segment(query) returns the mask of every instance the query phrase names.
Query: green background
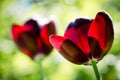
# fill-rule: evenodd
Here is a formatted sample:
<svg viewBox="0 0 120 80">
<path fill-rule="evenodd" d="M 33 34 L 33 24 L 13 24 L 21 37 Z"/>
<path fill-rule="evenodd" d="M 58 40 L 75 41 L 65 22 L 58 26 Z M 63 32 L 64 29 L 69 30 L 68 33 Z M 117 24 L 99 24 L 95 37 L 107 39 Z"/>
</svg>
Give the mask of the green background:
<svg viewBox="0 0 120 80">
<path fill-rule="evenodd" d="M 11 37 L 11 26 L 14 24 L 18 24 L 23 25 L 25 21 L 30 20 L 28 19 L 33 18 L 37 20 L 42 24 L 46 22 L 46 20 L 50 20 L 52 19 L 56 21 L 58 35 L 62 36 L 67 26 L 70 22 L 75 20 L 76 18 L 85 17 L 94 18 L 97 12 L 100 11 L 104 10 L 108 12 L 111 15 L 114 27 L 114 34 L 115 32 L 114 38 L 114 42 L 112 47 L 110 51 L 97 65 L 101 76 L 102 76 L 103 80 L 120 80 L 120 0 L 0 0 L 0 80 L 40 80 L 41 75 L 40 72 L 42 70 L 38 62 L 32 60 L 22 52 L 20 51 L 13 41 Z M 42 61 L 43 70 L 45 75 L 46 80 L 95 80 L 95 76 L 93 70 L 91 66 L 80 65 L 76 65 L 71 63 L 65 59 L 54 49 L 50 54 L 50 55 L 45 57 Z"/>
</svg>

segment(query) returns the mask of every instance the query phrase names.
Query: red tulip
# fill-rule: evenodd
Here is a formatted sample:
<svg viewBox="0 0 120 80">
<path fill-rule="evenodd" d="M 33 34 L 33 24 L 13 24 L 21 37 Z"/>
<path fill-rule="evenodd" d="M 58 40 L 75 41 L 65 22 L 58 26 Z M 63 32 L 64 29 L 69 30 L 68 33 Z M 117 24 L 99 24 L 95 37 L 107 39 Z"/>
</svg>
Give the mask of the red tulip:
<svg viewBox="0 0 120 80">
<path fill-rule="evenodd" d="M 109 16 L 106 12 L 98 12 L 95 18 L 96 19 L 93 19 L 79 18 L 69 24 L 64 34 L 64 37 L 55 35 L 51 35 L 50 38 L 50 42 L 61 54 L 64 57 L 71 62 L 77 64 L 89 64 L 89 61 L 93 59 L 96 59 L 98 61 L 100 60 L 107 54 L 111 47 L 113 42 L 114 37 L 113 26 L 112 22 Z"/>
<path fill-rule="evenodd" d="M 32 20 L 28 20 L 23 26 L 17 25 L 13 25 L 12 28 L 12 35 L 13 39 L 17 45 L 23 52 L 29 56 L 29 57 L 34 58 L 34 56 L 38 54 L 39 53 L 41 53 L 45 55 L 48 55 L 53 48 L 49 41 L 49 36 L 50 34 L 54 34 L 56 33 L 55 29 L 55 25 L 53 21 L 49 22 L 50 23 L 43 25 L 45 26 L 39 27 L 39 26 L 36 21 L 31 19 Z"/>
</svg>

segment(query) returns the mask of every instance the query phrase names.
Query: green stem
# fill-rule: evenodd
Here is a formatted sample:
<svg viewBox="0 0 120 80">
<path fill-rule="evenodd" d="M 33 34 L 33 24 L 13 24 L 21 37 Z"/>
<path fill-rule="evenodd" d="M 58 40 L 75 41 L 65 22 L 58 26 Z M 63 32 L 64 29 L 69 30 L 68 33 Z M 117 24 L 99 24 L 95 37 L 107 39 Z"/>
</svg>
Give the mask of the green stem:
<svg viewBox="0 0 120 80">
<path fill-rule="evenodd" d="M 40 80 L 44 80 L 45 77 L 43 68 L 42 63 L 42 61 L 39 61 L 39 70 L 41 77 L 40 75 Z"/>
<path fill-rule="evenodd" d="M 91 62 L 94 72 L 96 76 L 96 79 L 99 80 L 100 80 L 100 75 L 97 67 L 96 62 L 95 60 L 91 60 Z"/>
<path fill-rule="evenodd" d="M 38 66 L 38 70 L 40 75 L 40 79 L 38 80 L 49 80 L 49 78 L 46 73 L 45 74 L 44 68 L 42 64 L 44 57 L 44 55 L 37 55 L 37 57 L 35 59 L 36 63 L 37 61 Z"/>
<path fill-rule="evenodd" d="M 39 80 L 45 80 L 46 79 L 46 75 L 44 71 L 43 64 L 42 66 L 42 62 L 44 58 L 44 56 L 42 55 L 37 55 L 35 58 L 36 63 L 37 61 L 38 66 L 39 78 Z"/>
</svg>

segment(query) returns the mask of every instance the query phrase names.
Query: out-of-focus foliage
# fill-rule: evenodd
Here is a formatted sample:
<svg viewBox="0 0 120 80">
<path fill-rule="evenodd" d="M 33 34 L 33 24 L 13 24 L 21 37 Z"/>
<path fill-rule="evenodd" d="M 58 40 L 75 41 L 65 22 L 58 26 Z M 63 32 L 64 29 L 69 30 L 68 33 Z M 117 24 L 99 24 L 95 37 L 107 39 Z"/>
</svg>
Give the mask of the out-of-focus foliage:
<svg viewBox="0 0 120 80">
<path fill-rule="evenodd" d="M 22 24 L 27 20 L 31 18 L 33 18 L 37 20 L 41 23 L 45 23 L 43 22 L 47 20 L 45 19 L 53 19 L 57 22 L 57 26 L 58 34 L 62 36 L 66 28 L 70 21 L 72 21 L 76 18 L 81 17 L 88 17 L 92 18 L 96 17 L 94 16 L 98 11 L 103 10 L 107 11 L 111 16 L 113 21 L 115 37 L 114 35 L 114 42 L 111 50 L 107 56 L 102 60 L 98 63 L 99 70 L 103 78 L 103 80 L 120 80 L 120 29 L 120 0 L 0 0 L 0 80 L 39 80 L 41 76 L 40 75 L 40 70 L 39 63 L 30 59 L 30 58 L 22 53 L 17 47 L 13 41 L 11 37 L 11 26 L 13 23 Z M 50 55 L 44 58 L 42 62 L 43 67 L 45 75 L 47 79 L 48 80 L 95 80 L 95 77 L 93 72 L 91 66 L 76 65 L 69 62 L 62 57 L 61 56 L 56 50 L 53 50 Z"/>
</svg>

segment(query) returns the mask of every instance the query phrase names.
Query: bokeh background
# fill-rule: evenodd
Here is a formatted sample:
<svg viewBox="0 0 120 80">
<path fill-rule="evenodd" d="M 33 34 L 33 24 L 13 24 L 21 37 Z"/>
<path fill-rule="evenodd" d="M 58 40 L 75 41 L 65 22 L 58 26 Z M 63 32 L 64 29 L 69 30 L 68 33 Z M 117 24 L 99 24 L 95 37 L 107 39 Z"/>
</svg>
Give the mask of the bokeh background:
<svg viewBox="0 0 120 80">
<path fill-rule="evenodd" d="M 100 74 L 103 78 L 103 80 L 120 80 L 120 0 L 0 0 L 0 80 L 40 80 L 40 72 L 39 72 L 41 69 L 38 62 L 32 60 L 22 52 L 20 51 L 13 41 L 11 37 L 11 27 L 14 23 L 22 25 L 26 21 L 31 18 L 33 18 L 37 20 L 42 24 L 43 23 L 47 20 L 54 19 L 56 22 L 58 35 L 63 35 L 66 28 L 69 23 L 77 18 L 81 17 L 85 17 L 94 18 L 97 12 L 103 10 L 107 11 L 111 16 L 113 21 L 115 35 L 114 36 L 114 42 L 112 47 L 108 55 L 107 55 L 97 64 L 99 69 Z M 42 61 L 43 70 L 46 78 L 46 80 L 95 80 L 95 76 L 93 70 L 91 66 L 77 65 L 71 63 L 65 59 L 54 49 L 50 54 L 49 56 L 45 57 Z"/>
</svg>

